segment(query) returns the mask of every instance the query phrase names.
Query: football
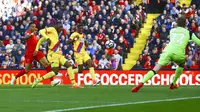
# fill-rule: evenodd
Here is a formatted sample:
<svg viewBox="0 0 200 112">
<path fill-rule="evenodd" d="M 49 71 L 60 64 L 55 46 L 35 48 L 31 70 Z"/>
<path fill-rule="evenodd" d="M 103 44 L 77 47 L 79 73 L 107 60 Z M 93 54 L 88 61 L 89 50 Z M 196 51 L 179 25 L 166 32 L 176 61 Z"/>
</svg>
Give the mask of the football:
<svg viewBox="0 0 200 112">
<path fill-rule="evenodd" d="M 114 48 L 115 44 L 113 40 L 108 40 L 110 41 L 106 41 L 105 45 L 107 46 L 105 47 L 109 49 Z"/>
</svg>

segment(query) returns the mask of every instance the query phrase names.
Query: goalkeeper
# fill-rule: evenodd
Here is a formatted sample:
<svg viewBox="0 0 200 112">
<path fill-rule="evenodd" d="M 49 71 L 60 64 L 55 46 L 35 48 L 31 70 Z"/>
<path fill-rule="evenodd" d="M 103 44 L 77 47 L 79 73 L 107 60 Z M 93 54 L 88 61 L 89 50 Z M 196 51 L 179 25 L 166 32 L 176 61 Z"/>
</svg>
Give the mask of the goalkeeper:
<svg viewBox="0 0 200 112">
<path fill-rule="evenodd" d="M 136 92 L 142 88 L 144 84 L 145 83 L 155 75 L 162 67 L 163 66 L 167 65 L 170 61 L 174 61 L 178 66 L 178 67 L 175 72 L 175 76 L 172 83 L 170 85 L 170 89 L 177 89 L 178 87 L 178 85 L 176 83 L 177 80 L 182 73 L 184 68 L 184 66 L 186 59 L 185 53 L 185 49 L 187 45 L 190 40 L 194 41 L 196 44 L 200 46 L 200 39 L 198 39 L 196 35 L 190 31 L 189 32 L 186 28 L 185 30 L 186 23 L 186 19 L 181 17 L 177 19 L 177 25 L 178 27 L 171 30 L 170 33 L 170 43 L 166 46 L 161 55 L 157 65 L 152 69 L 154 70 L 150 70 L 144 78 L 141 83 L 132 89 L 132 92 Z"/>
</svg>

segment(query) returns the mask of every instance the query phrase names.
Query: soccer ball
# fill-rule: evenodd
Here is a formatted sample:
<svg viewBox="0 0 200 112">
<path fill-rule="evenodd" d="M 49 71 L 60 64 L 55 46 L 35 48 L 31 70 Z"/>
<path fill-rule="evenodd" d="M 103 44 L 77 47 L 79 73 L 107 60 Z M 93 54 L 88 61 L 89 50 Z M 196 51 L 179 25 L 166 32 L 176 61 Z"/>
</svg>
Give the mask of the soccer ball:
<svg viewBox="0 0 200 112">
<path fill-rule="evenodd" d="M 113 40 L 109 40 L 108 42 L 107 40 L 105 44 L 106 48 L 110 49 L 114 47 L 115 45 L 114 41 Z"/>
</svg>

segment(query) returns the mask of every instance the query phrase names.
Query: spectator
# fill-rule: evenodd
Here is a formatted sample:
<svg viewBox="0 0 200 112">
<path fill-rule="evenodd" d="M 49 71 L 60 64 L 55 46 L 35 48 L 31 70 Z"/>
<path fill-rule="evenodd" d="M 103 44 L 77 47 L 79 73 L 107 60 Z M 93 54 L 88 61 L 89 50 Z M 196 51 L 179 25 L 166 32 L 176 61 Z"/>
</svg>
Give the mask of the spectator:
<svg viewBox="0 0 200 112">
<path fill-rule="evenodd" d="M 112 55 L 111 59 L 110 63 L 111 61 L 111 69 L 117 70 L 118 66 L 117 60 L 115 59 L 114 55 Z"/>
<path fill-rule="evenodd" d="M 150 65 L 155 66 L 155 62 L 157 61 L 159 57 L 158 50 L 159 49 L 155 48 L 152 50 L 152 53 L 150 55 L 152 62 L 152 64 Z"/>
<path fill-rule="evenodd" d="M 95 55 L 95 49 L 91 46 L 93 45 L 89 45 L 87 49 L 85 50 L 89 52 L 88 53 L 92 56 Z"/>
<path fill-rule="evenodd" d="M 172 27 L 172 23 L 170 18 L 168 18 L 166 24 L 165 22 L 166 25 L 166 29 L 168 33 L 170 31 Z"/>
<path fill-rule="evenodd" d="M 10 43 L 6 45 L 6 47 L 5 48 L 7 53 L 10 53 L 14 47 L 13 41 L 11 40 L 10 39 Z"/>
<path fill-rule="evenodd" d="M 142 69 L 143 68 L 141 64 L 140 65 L 140 61 L 138 61 L 137 60 L 136 65 L 134 65 L 133 69 Z"/>
<path fill-rule="evenodd" d="M 11 57 L 7 56 L 6 56 L 4 61 L 2 62 L 2 66 L 4 69 L 8 68 L 8 67 L 11 63 L 11 62 L 9 58 Z"/>
<path fill-rule="evenodd" d="M 20 64 L 24 66 L 25 66 L 25 57 L 23 55 L 21 58 Z"/>
<path fill-rule="evenodd" d="M 169 33 L 167 32 L 165 27 L 163 27 L 161 33 L 160 34 L 160 38 L 161 42 L 165 42 L 165 41 L 170 39 L 168 37 Z"/>
<path fill-rule="evenodd" d="M 16 64 L 20 64 L 21 60 L 21 58 L 23 55 L 21 50 L 18 50 L 18 52 L 16 56 L 15 54 Z"/>
<path fill-rule="evenodd" d="M 22 49 L 23 45 L 24 44 L 22 44 L 20 39 L 17 39 L 17 44 L 15 44 L 15 46 L 18 50 L 21 49 Z"/>
<path fill-rule="evenodd" d="M 9 35 L 7 35 L 5 36 L 5 40 L 3 40 L 4 47 L 5 46 L 7 46 L 5 45 L 10 44 L 10 39 Z"/>
<path fill-rule="evenodd" d="M 11 52 L 12 56 L 16 56 L 17 54 L 17 48 L 18 47 L 14 46 Z"/>
<path fill-rule="evenodd" d="M 93 55 L 92 60 L 95 68 L 97 68 L 99 63 L 99 61 L 97 60 L 95 55 Z"/>
<path fill-rule="evenodd" d="M 13 62 L 11 62 L 10 66 L 7 67 L 10 69 L 17 69 L 16 64 Z"/>
<path fill-rule="evenodd" d="M 121 57 L 119 54 L 119 51 L 117 50 L 115 50 L 113 55 L 116 60 L 117 66 L 118 67 L 120 65 Z"/>
<path fill-rule="evenodd" d="M 74 65 L 74 61 L 72 59 L 71 55 L 67 55 L 69 56 L 67 57 L 68 61 L 70 64 Z"/>
<path fill-rule="evenodd" d="M 145 64 L 144 63 L 144 68 L 148 69 L 152 69 L 151 60 L 150 56 L 148 56 L 148 58 Z"/>
<path fill-rule="evenodd" d="M 190 69 L 198 69 L 199 67 L 193 59 L 192 64 L 190 67 Z"/>
<path fill-rule="evenodd" d="M 108 62 L 108 61 L 105 56 L 106 55 L 102 55 L 102 58 L 99 60 L 99 64 L 102 69 L 106 68 L 106 66 Z"/>
</svg>

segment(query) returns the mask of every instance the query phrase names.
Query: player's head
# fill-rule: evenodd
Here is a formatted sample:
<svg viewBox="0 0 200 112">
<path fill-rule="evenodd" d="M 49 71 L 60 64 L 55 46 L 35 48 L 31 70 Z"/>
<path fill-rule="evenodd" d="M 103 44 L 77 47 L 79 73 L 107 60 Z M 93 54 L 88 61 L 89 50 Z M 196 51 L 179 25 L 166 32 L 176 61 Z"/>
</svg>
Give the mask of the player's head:
<svg viewBox="0 0 200 112">
<path fill-rule="evenodd" d="M 61 22 L 59 22 L 55 24 L 54 27 L 59 34 L 62 30 L 63 26 Z"/>
<path fill-rule="evenodd" d="M 185 27 L 186 23 L 186 19 L 182 17 L 181 17 L 177 19 L 177 26 L 180 27 Z"/>
<path fill-rule="evenodd" d="M 66 30 L 63 28 L 63 24 L 60 22 L 59 22 L 55 24 L 54 27 L 58 33 L 58 34 L 62 32 L 62 35 L 66 36 L 67 34 Z"/>
<path fill-rule="evenodd" d="M 82 33 L 83 31 L 83 25 L 82 24 L 78 24 L 77 27 L 77 32 Z"/>
<path fill-rule="evenodd" d="M 37 31 L 36 24 L 32 22 L 30 23 L 29 24 L 29 29 L 32 33 L 33 32 Z"/>
</svg>

